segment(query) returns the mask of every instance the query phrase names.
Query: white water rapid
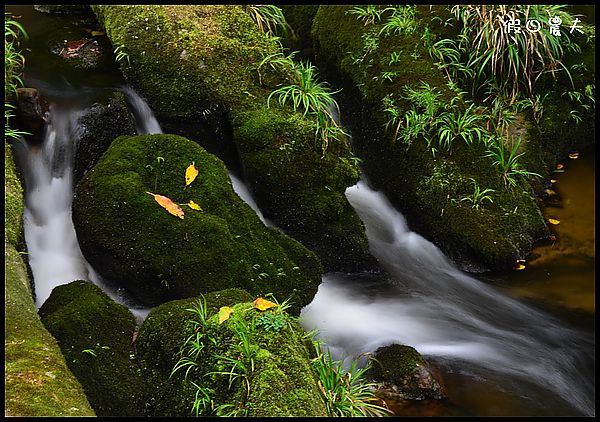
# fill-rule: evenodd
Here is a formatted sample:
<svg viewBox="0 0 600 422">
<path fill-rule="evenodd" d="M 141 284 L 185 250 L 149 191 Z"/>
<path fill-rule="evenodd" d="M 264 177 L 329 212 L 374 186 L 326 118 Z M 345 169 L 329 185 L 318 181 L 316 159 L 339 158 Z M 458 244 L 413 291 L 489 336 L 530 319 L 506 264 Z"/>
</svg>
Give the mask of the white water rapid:
<svg viewBox="0 0 600 422">
<path fill-rule="evenodd" d="M 586 415 L 594 415 L 594 386 L 589 371 L 593 371 L 594 341 L 581 333 L 565 327 L 552 317 L 509 297 L 458 270 L 437 247 L 407 227 L 404 217 L 390 204 L 384 195 L 372 189 L 362 181 L 346 190 L 346 196 L 365 224 L 371 252 L 389 274 L 393 285 L 398 288 L 397 294 L 365 294 L 364 289 L 342 274 L 326 274 L 314 300 L 302 310 L 303 326 L 308 330 L 317 328 L 337 359 L 375 351 L 378 347 L 397 343 L 410 345 L 422 354 L 450 362 L 462 361 L 474 367 L 534 383 L 557 394 Z"/>
</svg>

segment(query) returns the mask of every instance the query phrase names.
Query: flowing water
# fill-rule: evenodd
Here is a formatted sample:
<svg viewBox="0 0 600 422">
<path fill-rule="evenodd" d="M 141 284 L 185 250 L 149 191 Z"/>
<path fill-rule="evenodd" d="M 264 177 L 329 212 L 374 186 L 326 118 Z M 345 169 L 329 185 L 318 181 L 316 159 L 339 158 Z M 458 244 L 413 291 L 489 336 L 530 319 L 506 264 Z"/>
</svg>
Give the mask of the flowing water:
<svg viewBox="0 0 600 422">
<path fill-rule="evenodd" d="M 385 197 L 363 181 L 347 190 L 348 199 L 366 225 L 371 250 L 385 271 L 380 274 L 326 274 L 312 303 L 302 309 L 302 322 L 307 329 L 317 328 L 336 357 L 352 357 L 388 344 L 401 343 L 412 346 L 441 368 L 455 415 L 517 415 L 521 416 L 594 415 L 594 359 L 595 341 L 591 329 L 569 325 L 553 313 L 545 312 L 512 296 L 537 297 L 533 292 L 544 291 L 548 284 L 533 283 L 527 294 L 508 284 L 529 273 L 525 271 L 505 278 L 507 283 L 484 283 L 460 271 L 432 244 L 408 228 L 402 215 L 391 206 Z M 78 137 L 78 116 L 88 105 L 53 101 L 50 119 L 42 146 L 31 146 L 21 143 L 16 152 L 26 187 L 25 233 L 38 308 L 55 286 L 79 279 L 89 280 L 103 288 L 112 299 L 129 306 L 140 322 L 150 310 L 136 305 L 123 289 L 98 275 L 81 254 L 71 219 L 73 153 Z M 80 83 L 75 90 L 64 90 L 74 85 L 54 72 L 51 81 L 45 68 L 28 59 L 26 84 L 42 89 L 43 93 L 73 98 L 92 89 Z M 125 86 L 121 88 L 135 117 L 138 133 L 162 133 L 160 126 L 145 102 L 136 92 Z M 19 10 L 39 26 L 39 30 L 29 32 L 34 46 L 43 45 L 44 31 L 64 32 L 61 24 L 55 29 L 50 18 L 19 6 Z M 233 188 L 256 212 L 266 225 L 272 225 L 261 213 L 244 183 L 230 173 Z M 98 85 L 120 85 L 123 81 L 107 83 L 103 79 Z M 593 291 L 587 280 L 582 295 Z M 564 254 L 555 259 L 559 268 Z M 593 265 L 585 271 L 593 275 Z M 79 80 L 94 77 L 78 75 Z M 563 225 L 566 233 L 575 231 Z"/>
<path fill-rule="evenodd" d="M 422 354 L 435 360 L 449 372 L 458 372 L 473 378 L 498 383 L 513 394 L 524 399 L 527 409 L 513 409 L 515 413 L 539 414 L 547 410 L 561 414 L 594 415 L 594 381 L 590 376 L 594 368 L 594 339 L 588 334 L 566 326 L 550 315 L 530 307 L 467 275 L 456 268 L 437 247 L 416 233 L 409 230 L 402 215 L 392 207 L 383 194 L 372 189 L 362 181 L 345 191 L 348 199 L 365 224 L 371 251 L 389 275 L 385 283 L 357 282 L 360 277 L 341 274 L 326 274 L 313 302 L 304 308 L 302 313 L 305 329 L 320 329 L 322 338 L 337 357 L 356 356 L 364 352 L 374 352 L 378 347 L 396 343 L 411 345 Z M 532 385 L 537 386 L 539 391 L 532 390 Z M 550 405 L 545 401 L 554 397 Z"/>
</svg>

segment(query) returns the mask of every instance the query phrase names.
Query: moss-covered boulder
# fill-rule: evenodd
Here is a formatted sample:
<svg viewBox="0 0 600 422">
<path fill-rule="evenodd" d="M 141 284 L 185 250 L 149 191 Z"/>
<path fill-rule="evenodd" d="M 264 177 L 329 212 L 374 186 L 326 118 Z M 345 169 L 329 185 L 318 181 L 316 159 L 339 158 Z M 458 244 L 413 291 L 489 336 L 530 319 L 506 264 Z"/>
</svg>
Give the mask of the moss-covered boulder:
<svg viewBox="0 0 600 422">
<path fill-rule="evenodd" d="M 445 391 L 438 374 L 414 348 L 404 345 L 395 344 L 379 348 L 375 353 L 371 368 L 367 371 L 366 376 L 379 383 L 384 395 L 397 397 L 408 400 L 422 400 L 427 398 L 440 399 L 447 397 Z"/>
<path fill-rule="evenodd" d="M 295 319 L 275 308 L 260 312 L 249 302 L 252 298 L 248 293 L 235 289 L 208 293 L 204 298 L 206 306 L 205 320 L 199 323 L 198 314 L 192 309 L 198 309 L 198 298 L 168 302 L 154 309 L 142 324 L 137 340 L 137 349 L 145 376 L 152 388 L 147 399 L 147 416 L 189 416 L 195 413 L 192 409 L 197 390 L 193 382 L 204 389 L 198 397 L 205 400 L 206 405 L 200 404 L 199 415 L 231 415 L 255 417 L 300 416 L 326 416 L 326 410 L 309 358 L 309 353 L 303 338 L 304 332 Z M 195 360 L 197 365 L 190 370 L 186 379 L 187 366 L 170 375 L 181 357 L 180 351 L 187 338 L 195 333 L 202 350 Z M 231 307 L 233 312 L 225 322 L 219 323 L 218 310 L 223 306 Z M 236 361 L 234 372 L 241 374 L 230 381 L 227 372 Z"/>
<path fill-rule="evenodd" d="M 73 171 L 75 184 L 87 173 L 100 158 L 115 138 L 121 135 L 136 135 L 135 121 L 128 107 L 124 94 L 119 91 L 114 91 L 103 101 L 97 101 L 90 107 L 82 112 L 77 121 L 79 128 Z"/>
<path fill-rule="evenodd" d="M 16 174 L 10 146 L 5 143 L 5 316 L 4 324 L 5 342 L 5 416 L 33 417 L 44 416 L 93 416 L 94 414 L 81 386 L 67 366 L 55 339 L 44 327 L 39 318 L 32 296 L 31 285 L 24 260 L 18 249 L 22 236 L 22 215 L 24 207 L 21 184 Z"/>
<path fill-rule="evenodd" d="M 139 299 L 155 304 L 231 287 L 243 288 L 254 294 L 272 293 L 282 298 L 292 298 L 295 313 L 312 300 L 320 282 L 321 266 L 317 257 L 296 241 L 264 226 L 252 209 L 235 194 L 223 162 L 192 141 L 175 135 L 130 136 L 118 137 L 96 165 L 77 186 L 73 206 L 73 219 L 83 254 L 101 274 L 131 290 Z M 179 219 L 160 206 L 150 193 L 162 195 L 181 205 L 184 214 Z M 185 183 L 186 169 L 193 164 L 198 168 L 199 175 L 188 187 Z M 191 200 L 202 209 L 193 209 L 187 205 Z"/>
<path fill-rule="evenodd" d="M 139 416 L 142 412 L 144 383 L 137 372 L 131 357 L 133 335 L 136 327 L 135 318 L 125 306 L 116 303 L 105 294 L 100 288 L 89 282 L 83 281 L 75 281 L 54 288 L 50 296 L 41 307 L 39 312 L 43 323 L 57 340 L 68 365 L 82 385 L 90 403 L 99 416 Z"/>
<path fill-rule="evenodd" d="M 321 142 L 315 139 L 316 118 L 294 112 L 289 106 L 281 107 L 274 98 L 267 109 L 267 97 L 279 84 L 289 83 L 290 68 L 260 62 L 269 56 L 281 52 L 279 44 L 259 30 L 249 14 L 239 5 L 92 6 L 114 46 L 122 45 L 130 60 L 122 63 L 123 72 L 127 79 L 147 100 L 165 131 L 181 135 L 197 141 L 210 152 L 215 153 L 230 166 L 240 165 L 265 216 L 300 241 L 310 240 L 308 246 L 318 254 L 328 270 L 355 270 L 369 266 L 368 249 L 364 228 L 343 195 L 345 188 L 355 183 L 358 176 L 358 168 L 345 141 L 340 141 L 340 148 L 331 147 L 323 160 Z M 342 251 L 335 259 L 330 253 L 331 245 Z M 328 177 L 306 177 L 312 173 Z"/>
<path fill-rule="evenodd" d="M 407 86 L 417 91 L 425 83 L 437 93 L 439 103 L 447 105 L 459 99 L 455 90 L 449 85 L 445 74 L 436 66 L 426 50 L 422 38 L 427 26 L 430 37 L 435 26 L 429 7 L 416 6 L 416 13 L 412 21 L 416 29 L 385 38 L 380 32 L 384 21 L 367 24 L 349 12 L 352 6 L 321 6 L 313 22 L 313 37 L 319 65 L 344 86 L 343 110 L 347 110 L 355 148 L 363 160 L 365 173 L 375 188 L 384 191 L 394 205 L 406 216 L 410 226 L 438 245 L 444 252 L 468 270 L 510 268 L 518 258 L 526 258 L 535 241 L 548 235 L 548 230 L 531 187 L 525 179 L 520 178 L 512 189 L 505 188 L 499 171 L 481 142 L 468 145 L 461 140 L 454 140 L 451 153 L 438 150 L 435 156 L 423 138 L 419 137 L 408 144 L 394 138 L 395 128 L 402 122 L 411 105 L 405 98 Z M 476 207 L 463 199 L 473 195 L 475 187 L 472 178 L 480 189 L 493 188 L 493 202 Z M 390 113 L 386 111 L 385 98 L 393 101 L 400 120 L 390 127 Z"/>
</svg>

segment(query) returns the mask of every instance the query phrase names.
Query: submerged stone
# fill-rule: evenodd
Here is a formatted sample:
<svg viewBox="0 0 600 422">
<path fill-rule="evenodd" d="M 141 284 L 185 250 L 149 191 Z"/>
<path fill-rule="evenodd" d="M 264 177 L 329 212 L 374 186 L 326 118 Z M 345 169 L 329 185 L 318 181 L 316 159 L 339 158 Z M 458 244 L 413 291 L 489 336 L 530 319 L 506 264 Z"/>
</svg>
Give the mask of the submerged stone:
<svg viewBox="0 0 600 422">
<path fill-rule="evenodd" d="M 407 400 L 440 399 L 447 397 L 443 385 L 435 371 L 415 349 L 409 346 L 394 344 L 389 346 L 381 347 L 375 352 L 372 366 L 367 373 L 367 376 L 380 383 L 381 395 L 394 398 L 399 398 Z"/>
<path fill-rule="evenodd" d="M 73 208 L 73 219 L 83 254 L 99 273 L 125 287 L 141 300 L 156 304 L 231 287 L 243 288 L 255 295 L 274 294 L 282 300 L 291 298 L 295 314 L 312 300 L 320 282 L 321 266 L 317 257 L 296 241 L 272 229 L 265 227 L 251 208 L 234 193 L 224 163 L 192 141 L 175 135 L 145 135 L 141 136 L 122 136 L 116 139 L 100 160 L 76 187 Z M 181 207 L 183 214 L 180 219 L 160 206 L 152 194 L 164 196 Z M 186 187 L 185 171 L 192 163 L 199 170 L 197 178 Z M 190 200 L 199 205 L 200 211 L 189 207 Z"/>
</svg>

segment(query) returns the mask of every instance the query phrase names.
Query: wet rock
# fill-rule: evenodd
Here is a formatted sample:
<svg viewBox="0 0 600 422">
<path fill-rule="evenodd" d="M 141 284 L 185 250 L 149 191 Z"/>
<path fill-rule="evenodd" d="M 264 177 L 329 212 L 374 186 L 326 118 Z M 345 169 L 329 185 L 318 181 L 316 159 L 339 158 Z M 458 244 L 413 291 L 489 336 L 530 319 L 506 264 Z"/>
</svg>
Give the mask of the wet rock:
<svg viewBox="0 0 600 422">
<path fill-rule="evenodd" d="M 254 211 L 234 193 L 224 163 L 192 141 L 175 135 L 122 136 L 116 139 L 98 162 L 77 185 L 73 205 L 73 220 L 83 255 L 103 276 L 127 288 L 142 301 L 153 305 L 227 288 L 243 288 L 255 295 L 271 293 L 282 300 L 292 297 L 294 314 L 313 300 L 321 279 L 322 268 L 316 255 L 296 241 L 277 230 L 265 227 Z M 164 210 L 148 192 L 164 195 L 183 208 L 185 215 L 180 219 Z M 200 172 L 196 180 L 186 188 L 184 176 L 187 167 L 194 163 Z M 187 205 L 191 199 L 203 209 L 195 210 Z"/>
<path fill-rule="evenodd" d="M 43 129 L 49 118 L 49 105 L 47 99 L 35 88 L 17 88 L 16 97 L 17 106 L 16 113 L 16 117 L 19 121 L 18 126 L 23 130 L 31 133 L 32 135 L 29 139 L 34 142 L 41 142 L 43 139 Z"/>
<path fill-rule="evenodd" d="M 51 49 L 53 53 L 68 61 L 75 67 L 83 69 L 93 69 L 99 67 L 104 60 L 106 53 L 105 48 L 96 39 L 90 38 L 91 39 L 68 40 L 64 40 L 60 43 L 55 44 Z"/>
<path fill-rule="evenodd" d="M 208 394 L 212 407 L 200 408 L 200 416 L 214 415 L 214 409 L 223 404 L 231 406 L 227 411 L 236 412 L 236 416 L 261 417 L 327 417 L 325 405 L 310 361 L 311 355 L 303 338 L 304 332 L 295 319 L 290 317 L 287 313 L 274 310 L 259 311 L 251 305 L 252 296 L 240 289 L 227 289 L 206 294 L 207 317 L 204 323 L 195 326 L 192 322 L 197 316 L 188 310 L 196 305 L 199 298 L 193 298 L 168 302 L 152 310 L 141 326 L 137 341 L 137 345 L 143 377 L 148 380 L 147 416 L 173 416 L 178 417 L 194 415 L 191 410 L 196 392 L 192 382 L 202 386 Z M 228 382 L 229 375 L 208 375 L 214 371 L 223 371 L 227 366 L 219 356 L 236 356 L 240 364 L 246 359 L 237 348 L 240 333 L 247 332 L 246 343 L 253 356 L 253 367 L 246 382 Z M 183 369 L 170 376 L 178 360 L 181 345 L 195 332 L 203 349 L 196 359 L 198 366 L 191 368 L 187 378 Z M 260 323 L 266 314 L 283 322 L 281 329 L 267 329 Z M 221 306 L 228 306 L 235 310 L 223 324 L 218 322 L 218 311 Z"/>
<path fill-rule="evenodd" d="M 408 400 L 441 399 L 445 398 L 446 394 L 438 371 L 433 367 L 412 347 L 404 345 L 394 344 L 389 346 L 381 347 L 375 352 L 373 365 L 366 375 L 380 384 L 380 396 Z"/>
<path fill-rule="evenodd" d="M 142 414 L 144 384 L 138 373 L 130 355 L 133 351 L 131 343 L 135 327 L 135 318 L 125 306 L 116 303 L 105 294 L 100 288 L 89 282 L 79 280 L 55 288 L 39 310 L 42 321 L 48 330 L 57 340 L 68 366 L 82 385 L 91 404 L 98 416 L 138 416 Z"/>
<path fill-rule="evenodd" d="M 108 148 L 114 139 L 121 135 L 136 135 L 135 122 L 129 110 L 123 92 L 116 91 L 104 102 L 96 102 L 79 117 L 78 122 L 80 128 L 75 156 L 74 169 L 74 178 L 75 184 L 96 164 L 102 155 Z"/>
<path fill-rule="evenodd" d="M 54 14 L 88 14 L 92 12 L 89 5 L 46 5 L 34 5 L 34 9 L 39 12 L 43 13 Z"/>
</svg>

